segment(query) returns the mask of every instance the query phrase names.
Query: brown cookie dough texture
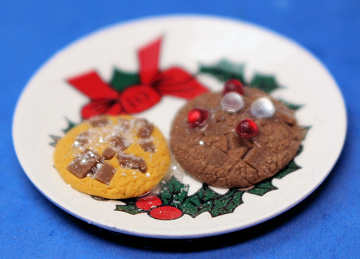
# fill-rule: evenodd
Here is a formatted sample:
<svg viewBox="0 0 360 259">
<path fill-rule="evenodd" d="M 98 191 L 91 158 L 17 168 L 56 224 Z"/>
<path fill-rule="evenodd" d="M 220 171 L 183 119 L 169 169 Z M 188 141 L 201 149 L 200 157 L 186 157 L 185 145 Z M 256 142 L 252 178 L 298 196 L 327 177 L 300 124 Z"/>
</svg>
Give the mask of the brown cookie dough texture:
<svg viewBox="0 0 360 259">
<path fill-rule="evenodd" d="M 172 124 L 170 146 L 177 161 L 186 171 L 199 180 L 213 186 L 230 188 L 235 187 L 248 187 L 274 175 L 291 161 L 296 154 L 304 135 L 304 130 L 297 123 L 292 111 L 283 104 L 272 98 L 261 90 L 245 87 L 245 93 L 243 97 L 245 105 L 239 112 L 231 114 L 222 110 L 220 105 L 222 93 L 206 93 L 190 101 L 179 110 Z M 250 106 L 257 99 L 265 96 L 271 99 L 275 107 L 276 111 L 273 117 L 257 119 L 250 112 Z M 236 135 L 235 129 L 239 122 L 247 118 L 254 120 L 259 127 L 259 134 L 251 140 L 243 139 Z M 206 109 L 210 112 L 207 125 L 201 128 L 190 128 L 187 123 L 187 113 L 194 108 Z"/>
</svg>

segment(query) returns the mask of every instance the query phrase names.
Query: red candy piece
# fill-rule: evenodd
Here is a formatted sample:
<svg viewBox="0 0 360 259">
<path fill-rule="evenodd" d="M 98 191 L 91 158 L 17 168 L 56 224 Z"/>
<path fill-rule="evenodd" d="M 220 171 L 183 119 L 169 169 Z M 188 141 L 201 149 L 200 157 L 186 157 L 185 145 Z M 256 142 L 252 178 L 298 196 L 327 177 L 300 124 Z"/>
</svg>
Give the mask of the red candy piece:
<svg viewBox="0 0 360 259">
<path fill-rule="evenodd" d="M 159 197 L 158 197 L 154 195 L 150 195 L 145 197 L 144 197 L 137 200 L 136 203 L 136 207 L 143 210 L 147 211 L 151 210 L 151 209 L 161 205 L 162 203 L 162 202 Z"/>
<path fill-rule="evenodd" d="M 252 120 L 250 119 L 245 119 L 240 122 L 236 128 L 236 132 L 241 138 L 245 138 L 248 139 L 256 136 L 258 133 L 259 132 L 257 124 Z"/>
<path fill-rule="evenodd" d="M 195 109 L 190 110 L 188 114 L 188 122 L 190 126 L 194 128 L 195 127 L 203 126 L 209 115 L 208 111 L 201 109 L 197 108 L 193 108 Z"/>
<path fill-rule="evenodd" d="M 178 218 L 182 216 L 183 215 L 182 211 L 175 207 L 171 206 L 162 206 L 151 210 L 149 214 L 150 214 L 150 216 L 156 219 L 165 220 L 173 220 Z"/>
<path fill-rule="evenodd" d="M 234 79 L 231 79 L 227 81 L 224 86 L 223 95 L 224 95 L 229 92 L 236 92 L 240 94 L 240 95 L 244 95 L 244 87 L 242 83 L 238 80 Z"/>
</svg>

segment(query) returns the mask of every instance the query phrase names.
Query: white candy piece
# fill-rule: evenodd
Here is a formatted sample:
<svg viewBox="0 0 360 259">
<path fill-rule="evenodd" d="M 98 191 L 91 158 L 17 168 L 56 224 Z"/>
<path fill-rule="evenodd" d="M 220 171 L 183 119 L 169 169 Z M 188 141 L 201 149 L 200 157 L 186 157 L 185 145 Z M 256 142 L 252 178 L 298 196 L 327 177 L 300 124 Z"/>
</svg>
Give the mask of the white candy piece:
<svg viewBox="0 0 360 259">
<path fill-rule="evenodd" d="M 229 92 L 224 95 L 221 101 L 221 106 L 224 111 L 231 113 L 235 113 L 242 109 L 244 106 L 244 102 L 243 97 L 239 94 L 235 92 Z"/>
<path fill-rule="evenodd" d="M 262 98 L 259 98 L 252 103 L 250 110 L 252 115 L 257 118 L 269 118 L 273 116 L 275 112 L 275 107 L 271 100 L 269 98 L 265 97 L 260 97 Z"/>
</svg>

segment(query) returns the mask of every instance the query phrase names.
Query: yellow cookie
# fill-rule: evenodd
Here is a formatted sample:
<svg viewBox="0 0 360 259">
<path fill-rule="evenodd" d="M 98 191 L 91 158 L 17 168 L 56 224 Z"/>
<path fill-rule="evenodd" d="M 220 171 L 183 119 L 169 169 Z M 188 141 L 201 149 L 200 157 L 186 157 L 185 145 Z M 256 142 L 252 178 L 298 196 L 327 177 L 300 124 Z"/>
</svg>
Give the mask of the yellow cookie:
<svg viewBox="0 0 360 259">
<path fill-rule="evenodd" d="M 83 122 L 72 129 L 61 139 L 57 143 L 54 154 L 54 161 L 55 167 L 65 181 L 78 191 L 97 196 L 112 199 L 118 199 L 136 197 L 143 195 L 155 187 L 167 173 L 170 165 L 170 155 L 167 143 L 159 129 L 143 119 L 139 119 L 128 116 L 120 116 L 116 117 L 106 116 L 102 116 Z"/>
</svg>

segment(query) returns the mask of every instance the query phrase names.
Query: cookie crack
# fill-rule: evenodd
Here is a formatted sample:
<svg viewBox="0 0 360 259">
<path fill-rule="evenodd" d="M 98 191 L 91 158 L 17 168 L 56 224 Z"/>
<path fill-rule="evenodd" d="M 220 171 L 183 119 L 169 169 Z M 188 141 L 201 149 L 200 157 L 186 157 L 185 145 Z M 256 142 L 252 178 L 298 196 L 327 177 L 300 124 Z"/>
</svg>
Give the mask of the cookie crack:
<svg viewBox="0 0 360 259">
<path fill-rule="evenodd" d="M 248 153 L 256 147 L 246 147 L 248 148 L 241 157 L 241 160 L 245 162 L 244 160 Z"/>
<path fill-rule="evenodd" d="M 247 162 L 243 160 L 242 161 L 251 168 L 254 169 L 255 173 L 256 174 L 258 179 L 260 179 L 262 179 L 259 181 L 262 181 L 263 179 L 260 178 L 262 178 L 259 173 L 257 168 L 256 168 Z M 245 177 L 249 184 L 253 185 L 258 182 L 260 182 L 258 181 L 252 182 L 252 181 L 248 179 L 248 175 L 246 173 Z"/>
</svg>

